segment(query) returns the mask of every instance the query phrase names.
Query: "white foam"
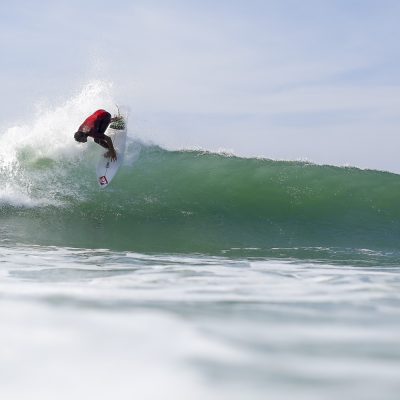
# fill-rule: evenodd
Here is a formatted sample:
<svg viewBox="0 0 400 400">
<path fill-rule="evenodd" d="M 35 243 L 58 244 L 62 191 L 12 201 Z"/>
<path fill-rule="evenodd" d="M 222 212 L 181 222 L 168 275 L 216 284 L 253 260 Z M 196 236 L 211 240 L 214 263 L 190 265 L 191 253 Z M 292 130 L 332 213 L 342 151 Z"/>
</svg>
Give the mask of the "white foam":
<svg viewBox="0 0 400 400">
<path fill-rule="evenodd" d="M 108 109 L 111 113 L 116 112 L 116 106 L 112 94 L 112 83 L 99 81 L 94 81 L 88 83 L 80 92 L 60 105 L 50 106 L 38 106 L 36 116 L 28 123 L 10 127 L 0 134 L 0 176 L 2 184 L 0 188 L 0 204 L 9 204 L 15 206 L 31 207 L 39 205 L 54 204 L 55 202 L 51 193 L 57 185 L 55 173 L 62 175 L 63 168 L 42 169 L 33 173 L 33 166 L 36 161 L 43 160 L 53 165 L 61 161 L 78 162 L 90 146 L 78 144 L 73 138 L 74 133 L 85 118 L 97 109 L 101 108 Z M 41 195 L 31 195 L 40 183 L 48 181 L 52 187 L 47 190 L 40 187 Z"/>
<path fill-rule="evenodd" d="M 34 120 L 27 124 L 14 126 L 7 129 L 4 133 L 0 134 L 0 165 L 5 166 L 9 166 L 16 162 L 18 152 L 24 149 L 28 149 L 32 150 L 36 158 L 49 157 L 56 160 L 60 155 L 66 156 L 70 156 L 77 152 L 82 147 L 73 141 L 73 134 L 77 129 L 83 120 L 91 113 L 99 108 L 103 108 L 114 111 L 116 107 L 111 94 L 112 86 L 109 82 L 95 81 L 86 85 L 80 93 L 68 100 L 63 104 L 45 109 L 40 106 Z"/>
<path fill-rule="evenodd" d="M 2 187 L 0 189 L 0 206 L 9 206 L 25 208 L 43 207 L 51 205 L 58 206 L 62 204 L 61 202 L 51 197 L 34 197 L 30 195 L 30 187 L 19 187 L 18 184 L 14 184 L 7 183 Z"/>
</svg>

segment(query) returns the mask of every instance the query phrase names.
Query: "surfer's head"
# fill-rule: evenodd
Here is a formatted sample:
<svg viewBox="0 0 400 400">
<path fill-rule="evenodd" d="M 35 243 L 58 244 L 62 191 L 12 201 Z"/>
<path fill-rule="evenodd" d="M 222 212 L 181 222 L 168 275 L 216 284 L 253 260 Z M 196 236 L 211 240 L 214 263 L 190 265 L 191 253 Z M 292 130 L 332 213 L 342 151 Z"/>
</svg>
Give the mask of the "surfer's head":
<svg viewBox="0 0 400 400">
<path fill-rule="evenodd" d="M 87 142 L 87 136 L 84 132 L 78 131 L 74 134 L 75 141 L 76 140 L 78 142 L 83 143 Z"/>
</svg>

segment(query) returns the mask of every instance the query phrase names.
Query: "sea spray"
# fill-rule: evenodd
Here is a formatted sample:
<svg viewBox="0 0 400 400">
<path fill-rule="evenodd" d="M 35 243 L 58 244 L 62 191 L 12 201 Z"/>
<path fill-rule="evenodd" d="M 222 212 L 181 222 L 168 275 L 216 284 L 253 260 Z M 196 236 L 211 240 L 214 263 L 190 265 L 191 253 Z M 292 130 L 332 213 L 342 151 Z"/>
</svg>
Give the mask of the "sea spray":
<svg viewBox="0 0 400 400">
<path fill-rule="evenodd" d="M 69 181 L 69 186 L 65 186 L 70 163 L 75 165 L 88 157 L 87 152 L 93 151 L 90 146 L 81 146 L 73 140 L 73 134 L 86 116 L 98 108 L 117 109 L 112 97 L 112 84 L 100 81 L 93 81 L 87 85 L 77 94 L 60 106 L 50 107 L 39 107 L 36 116 L 32 122 L 28 124 L 13 126 L 0 133 L 0 177 L 2 184 L 0 188 L 0 200 L 4 203 L 5 199 L 14 205 L 41 204 L 58 203 L 58 193 L 72 191 L 71 195 L 75 197 L 79 195 L 78 191 L 73 191 L 74 182 Z M 42 193 L 44 189 L 46 193 Z"/>
</svg>

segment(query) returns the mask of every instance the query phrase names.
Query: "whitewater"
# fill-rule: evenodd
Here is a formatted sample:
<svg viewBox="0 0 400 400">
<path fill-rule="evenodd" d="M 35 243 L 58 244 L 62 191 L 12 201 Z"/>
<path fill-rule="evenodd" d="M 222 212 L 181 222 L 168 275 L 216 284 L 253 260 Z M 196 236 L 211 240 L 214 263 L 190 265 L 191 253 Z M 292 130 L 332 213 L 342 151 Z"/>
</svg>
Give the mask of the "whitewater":
<svg viewBox="0 0 400 400">
<path fill-rule="evenodd" d="M 123 166 L 109 188 L 101 190 L 96 183 L 95 166 L 102 149 L 93 143 L 78 145 L 72 135 L 85 117 L 98 108 L 117 112 L 110 85 L 95 81 L 59 106 L 39 108 L 31 121 L 5 128 L 0 133 L 0 336 L 0 386 L 3 399 L 99 398 L 142 399 L 289 399 L 295 392 L 298 399 L 397 399 L 400 388 L 400 206 L 400 175 L 388 172 L 293 161 L 278 161 L 196 149 L 169 149 L 143 139 L 135 127 L 133 112 L 130 117 L 127 148 Z"/>
</svg>

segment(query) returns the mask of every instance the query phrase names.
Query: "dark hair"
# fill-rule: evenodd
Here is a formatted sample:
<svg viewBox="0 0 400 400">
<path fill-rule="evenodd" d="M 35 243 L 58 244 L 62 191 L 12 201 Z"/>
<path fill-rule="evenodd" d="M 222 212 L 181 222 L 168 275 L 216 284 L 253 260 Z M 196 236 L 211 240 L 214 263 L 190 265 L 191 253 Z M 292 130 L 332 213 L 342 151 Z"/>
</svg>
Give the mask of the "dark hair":
<svg viewBox="0 0 400 400">
<path fill-rule="evenodd" d="M 81 132 L 82 131 L 77 131 L 74 135 L 74 137 L 76 141 L 81 142 L 83 138 L 87 137 L 86 136 L 85 133 Z"/>
</svg>

